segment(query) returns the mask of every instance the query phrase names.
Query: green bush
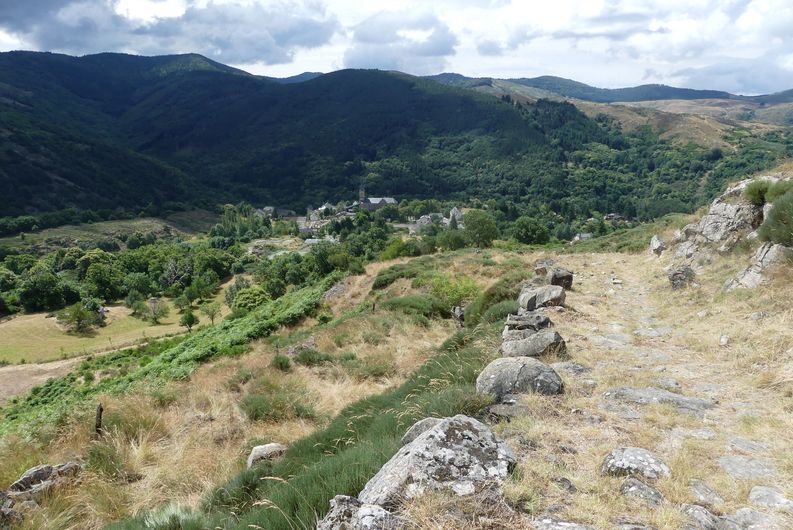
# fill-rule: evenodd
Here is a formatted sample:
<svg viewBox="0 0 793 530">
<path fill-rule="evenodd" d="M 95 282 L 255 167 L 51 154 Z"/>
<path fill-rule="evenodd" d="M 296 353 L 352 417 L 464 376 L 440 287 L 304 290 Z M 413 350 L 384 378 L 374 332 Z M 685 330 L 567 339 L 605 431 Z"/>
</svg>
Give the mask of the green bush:
<svg viewBox="0 0 793 530">
<path fill-rule="evenodd" d="M 245 289 L 239 290 L 234 299 L 234 307 L 251 311 L 259 307 L 268 301 L 270 298 L 267 292 L 262 288 L 258 286 L 254 286 Z"/>
<path fill-rule="evenodd" d="M 427 294 L 414 294 L 393 298 L 382 303 L 382 307 L 388 310 L 401 312 L 408 315 L 414 315 L 421 316 L 428 319 L 435 317 L 449 317 L 451 308 L 434 296 Z"/>
<path fill-rule="evenodd" d="M 330 354 L 323 353 L 311 348 L 306 348 L 297 353 L 294 358 L 295 363 L 306 366 L 314 366 L 331 362 L 334 360 Z"/>
<path fill-rule="evenodd" d="M 755 205 L 761 206 L 766 203 L 766 195 L 770 187 L 770 182 L 763 180 L 755 181 L 748 185 L 743 194 L 746 200 Z"/>
<path fill-rule="evenodd" d="M 86 462 L 88 468 L 97 473 L 114 478 L 120 478 L 126 475 L 126 465 L 123 457 L 112 444 L 104 442 L 101 442 L 92 444 L 88 451 Z"/>
<path fill-rule="evenodd" d="M 259 388 L 257 392 L 246 395 L 239 406 L 251 421 L 267 421 L 272 422 L 283 421 L 296 418 L 304 418 L 311 419 L 316 416 L 312 406 L 304 403 L 305 393 L 282 388 L 264 389 Z"/>
<path fill-rule="evenodd" d="M 532 274 L 527 271 L 520 270 L 508 274 L 487 289 L 469 304 L 465 310 L 465 320 L 466 326 L 473 326 L 479 323 L 482 319 L 482 315 L 492 306 L 503 301 L 516 301 L 519 294 L 518 284 Z"/>
<path fill-rule="evenodd" d="M 414 278 L 427 271 L 431 262 L 426 257 L 413 260 L 403 264 L 397 264 L 385 269 L 379 271 L 373 283 L 372 289 L 384 289 L 399 279 L 404 278 Z"/>
<path fill-rule="evenodd" d="M 291 369 L 291 362 L 290 358 L 284 355 L 278 354 L 272 359 L 271 364 L 272 367 L 279 370 L 283 372 L 289 372 Z"/>
<path fill-rule="evenodd" d="M 546 244 L 550 239 L 550 231 L 546 225 L 538 219 L 526 216 L 520 216 L 514 223 L 512 232 L 514 237 L 518 242 L 526 244 Z"/>
<path fill-rule="evenodd" d="M 773 203 L 773 207 L 758 231 L 759 236 L 762 240 L 793 247 L 793 189 L 791 189 Z"/>
<path fill-rule="evenodd" d="M 504 300 L 489 307 L 481 316 L 480 321 L 484 323 L 494 323 L 504 321 L 508 315 L 517 313 L 518 306 L 517 304 L 517 300 Z"/>
<path fill-rule="evenodd" d="M 785 181 L 779 181 L 771 185 L 768 190 L 765 196 L 766 202 L 770 203 L 774 203 L 778 199 L 784 195 L 793 188 L 793 180 L 789 180 Z"/>
<path fill-rule="evenodd" d="M 236 391 L 240 391 L 243 385 L 249 382 L 254 378 L 254 374 L 252 370 L 248 368 L 239 368 L 236 373 L 227 380 L 225 386 L 230 390 Z"/>
<path fill-rule="evenodd" d="M 359 380 L 381 379 L 395 375 L 397 372 L 397 366 L 395 361 L 391 355 L 376 355 L 361 359 L 355 363 L 350 363 L 349 372 L 352 376 Z"/>
<path fill-rule="evenodd" d="M 436 274 L 428 282 L 430 289 L 430 293 L 438 299 L 445 306 L 449 308 L 460 305 L 474 297 L 480 289 L 471 278 L 464 276 L 455 276 L 448 274 Z"/>
</svg>

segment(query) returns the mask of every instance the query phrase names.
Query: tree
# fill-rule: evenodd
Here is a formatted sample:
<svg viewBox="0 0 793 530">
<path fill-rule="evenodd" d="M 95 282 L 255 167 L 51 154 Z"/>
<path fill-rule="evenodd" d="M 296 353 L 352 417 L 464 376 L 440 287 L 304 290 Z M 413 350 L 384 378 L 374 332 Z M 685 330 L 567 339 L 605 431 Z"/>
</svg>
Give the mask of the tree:
<svg viewBox="0 0 793 530">
<path fill-rule="evenodd" d="M 463 248 L 468 244 L 466 237 L 462 230 L 454 229 L 448 229 L 450 230 L 445 230 L 438 234 L 436 241 L 438 246 L 445 250 L 455 250 Z"/>
<path fill-rule="evenodd" d="M 515 222 L 513 228 L 513 237 L 518 241 L 525 244 L 542 244 L 547 243 L 550 239 L 550 230 L 538 219 L 526 216 L 521 216 Z"/>
<path fill-rule="evenodd" d="M 494 239 L 499 236 L 498 228 L 494 219 L 490 213 L 482 210 L 472 210 L 464 214 L 463 222 L 465 227 L 464 231 L 470 241 L 476 246 L 482 248 L 491 246 Z"/>
<path fill-rule="evenodd" d="M 191 307 L 191 301 L 183 294 L 176 298 L 173 302 L 174 306 L 180 311 L 178 312 L 183 312 Z"/>
<path fill-rule="evenodd" d="M 184 313 L 180 319 L 180 325 L 187 328 L 189 333 L 195 325 L 198 324 L 199 320 L 193 313 L 191 309 L 187 308 Z"/>
<path fill-rule="evenodd" d="M 170 311 L 166 303 L 158 298 L 150 298 L 147 303 L 146 312 L 145 311 L 146 318 L 154 324 L 158 324 L 164 318 L 169 315 Z"/>
<path fill-rule="evenodd" d="M 220 312 L 221 306 L 220 302 L 214 302 L 212 303 L 207 303 L 201 306 L 200 310 L 202 314 L 203 314 L 209 318 L 212 325 L 214 325 L 214 321 Z"/>
<path fill-rule="evenodd" d="M 72 331 L 79 333 L 87 333 L 97 321 L 97 313 L 86 308 L 82 302 L 77 302 L 58 313 L 58 319 L 67 324 Z"/>
<path fill-rule="evenodd" d="M 16 286 L 17 280 L 17 276 L 10 270 L 4 267 L 0 266 L 0 292 L 4 291 L 8 291 L 12 289 Z"/>
<path fill-rule="evenodd" d="M 89 291 L 92 295 L 110 302 L 119 298 L 123 295 L 123 287 L 124 277 L 122 272 L 114 265 L 103 263 L 93 263 L 88 268 L 85 275 L 85 283 Z"/>
<path fill-rule="evenodd" d="M 38 263 L 23 273 L 19 286 L 19 300 L 27 311 L 58 309 L 64 305 L 64 294 L 63 287 L 59 278 L 49 267 L 42 263 Z"/>
</svg>

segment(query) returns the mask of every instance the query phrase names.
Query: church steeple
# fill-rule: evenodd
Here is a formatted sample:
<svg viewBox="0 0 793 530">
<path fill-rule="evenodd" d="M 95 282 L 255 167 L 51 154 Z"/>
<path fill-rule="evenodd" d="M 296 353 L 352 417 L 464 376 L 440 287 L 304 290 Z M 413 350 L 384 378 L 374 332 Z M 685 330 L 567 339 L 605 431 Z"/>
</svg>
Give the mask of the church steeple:
<svg viewBox="0 0 793 530">
<path fill-rule="evenodd" d="M 365 188 L 363 184 L 362 183 L 359 189 L 359 203 L 363 203 L 365 200 L 366 196 L 365 192 Z"/>
</svg>

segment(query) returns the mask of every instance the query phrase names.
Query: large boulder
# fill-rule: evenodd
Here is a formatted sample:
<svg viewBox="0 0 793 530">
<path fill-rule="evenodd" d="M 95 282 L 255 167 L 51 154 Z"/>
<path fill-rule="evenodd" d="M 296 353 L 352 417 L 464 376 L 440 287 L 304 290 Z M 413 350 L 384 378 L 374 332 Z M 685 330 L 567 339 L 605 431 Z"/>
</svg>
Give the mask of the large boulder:
<svg viewBox="0 0 793 530">
<path fill-rule="evenodd" d="M 679 267 L 672 270 L 668 273 L 668 278 L 673 289 L 682 289 L 692 284 L 696 276 L 696 274 L 690 266 L 684 265 L 686 266 Z"/>
<path fill-rule="evenodd" d="M 443 420 L 440 418 L 432 417 L 428 417 L 418 421 L 410 427 L 401 440 L 402 446 L 410 443 L 423 433 L 439 424 Z"/>
<path fill-rule="evenodd" d="M 316 530 L 396 530 L 405 526 L 404 521 L 380 506 L 371 504 L 365 504 L 356 498 L 342 495 L 338 495 L 330 501 L 331 509 L 322 520 L 318 521 Z"/>
<path fill-rule="evenodd" d="M 449 491 L 459 495 L 471 495 L 493 485 L 500 485 L 516 465 L 516 456 L 505 442 L 497 437 L 487 426 L 473 418 L 462 415 L 457 415 L 443 420 L 400 449 L 365 486 L 358 497 L 363 504 L 379 505 L 387 509 L 397 506 L 402 500 L 418 497 L 429 491 Z"/>
<path fill-rule="evenodd" d="M 572 288 L 574 276 L 572 272 L 563 268 L 553 268 L 548 274 L 548 280 L 551 285 L 560 286 L 567 290 Z"/>
<path fill-rule="evenodd" d="M 656 256 L 660 256 L 666 248 L 665 242 L 657 235 L 653 235 L 651 239 L 649 249 L 650 253 Z"/>
<path fill-rule="evenodd" d="M 535 392 L 546 395 L 553 395 L 562 394 L 564 387 L 563 381 L 552 368 L 536 359 L 529 357 L 502 357 L 491 362 L 480 374 L 476 382 L 476 388 L 479 393 L 492 395 L 500 402 L 510 395 Z"/>
<path fill-rule="evenodd" d="M 557 306 L 563 305 L 565 300 L 565 291 L 563 287 L 556 285 L 548 285 L 537 287 L 525 287 L 521 292 L 518 299 L 518 304 L 520 308 L 528 311 L 532 311 L 540 307 Z"/>
<path fill-rule="evenodd" d="M 59 485 L 78 475 L 82 471 L 82 466 L 76 462 L 67 462 L 62 464 L 54 465 L 45 464 L 37 466 L 28 470 L 16 481 L 10 485 L 7 496 L 15 502 L 22 502 L 30 500 L 36 500 L 40 497 Z"/>
<path fill-rule="evenodd" d="M 607 455 L 602 464 L 601 469 L 603 474 L 618 476 L 640 476 L 650 480 L 654 480 L 671 475 L 671 471 L 668 465 L 659 457 L 646 449 L 633 447 L 621 447 L 615 449 Z"/>
<path fill-rule="evenodd" d="M 741 288 L 755 288 L 766 282 L 767 269 L 786 262 L 793 254 L 789 248 L 779 244 L 765 243 L 753 254 L 751 265 L 739 273 L 735 278 L 728 281 L 724 286 L 724 290 L 731 290 Z"/>
<path fill-rule="evenodd" d="M 275 459 L 281 456 L 286 452 L 287 448 L 286 446 L 278 443 L 270 443 L 267 444 L 256 446 L 252 449 L 247 459 L 247 467 L 248 469 L 262 462 Z"/>
<path fill-rule="evenodd" d="M 535 312 L 530 312 L 519 315 L 508 314 L 505 325 L 508 329 L 515 330 L 529 330 L 538 331 L 550 327 L 552 323 L 547 315 Z"/>
<path fill-rule="evenodd" d="M 729 202 L 721 196 L 713 202 L 709 211 L 700 221 L 698 225 L 698 233 L 705 243 L 719 243 L 734 239 L 744 232 L 749 232 L 758 226 L 762 221 L 762 208 L 751 203 L 739 201 Z"/>
<path fill-rule="evenodd" d="M 537 357 L 550 354 L 562 354 L 566 353 L 566 344 L 558 332 L 550 330 L 542 330 L 519 340 L 509 340 L 502 343 L 500 351 L 504 357 Z"/>
</svg>

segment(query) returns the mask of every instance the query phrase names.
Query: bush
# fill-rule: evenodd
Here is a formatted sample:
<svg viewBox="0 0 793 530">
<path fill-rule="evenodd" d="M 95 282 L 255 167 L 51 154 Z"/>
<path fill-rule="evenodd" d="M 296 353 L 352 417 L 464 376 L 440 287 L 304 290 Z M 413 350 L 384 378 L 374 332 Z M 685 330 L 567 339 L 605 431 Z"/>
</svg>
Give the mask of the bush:
<svg viewBox="0 0 793 530">
<path fill-rule="evenodd" d="M 331 362 L 334 360 L 330 354 L 322 353 L 312 348 L 308 348 L 300 351 L 294 358 L 295 363 L 306 366 L 314 366 Z"/>
<path fill-rule="evenodd" d="M 449 229 L 443 231 L 437 235 L 436 240 L 437 246 L 444 250 L 456 250 L 464 248 L 469 244 L 465 234 L 462 230 L 454 229 Z"/>
<path fill-rule="evenodd" d="M 460 305 L 474 297 L 480 289 L 471 278 L 464 276 L 454 276 L 446 274 L 439 274 L 432 277 L 429 281 L 430 293 L 438 299 L 444 305 L 449 308 Z"/>
<path fill-rule="evenodd" d="M 784 195 L 793 188 L 793 180 L 788 180 L 786 181 L 779 181 L 770 186 L 766 193 L 765 198 L 767 203 L 774 203 L 778 199 Z"/>
<path fill-rule="evenodd" d="M 526 216 L 521 216 L 515 222 L 513 228 L 513 237 L 518 241 L 525 244 L 546 244 L 550 239 L 550 232 L 546 225 L 537 219 Z"/>
<path fill-rule="evenodd" d="M 531 274 L 527 271 L 516 271 L 500 279 L 481 294 L 468 305 L 465 310 L 465 320 L 466 326 L 474 326 L 480 322 L 484 313 L 492 306 L 503 301 L 516 301 L 519 294 L 518 284 Z"/>
<path fill-rule="evenodd" d="M 373 283 L 373 289 L 384 289 L 398 280 L 402 278 L 414 278 L 427 271 L 430 261 L 426 258 L 420 258 L 403 264 L 397 264 L 385 269 L 379 271 Z"/>
<path fill-rule="evenodd" d="M 359 380 L 381 379 L 395 375 L 397 372 L 397 366 L 395 361 L 391 355 L 377 355 L 362 359 L 355 363 L 350 363 L 348 370 L 351 375 Z"/>
<path fill-rule="evenodd" d="M 268 421 L 275 422 L 298 418 L 313 419 L 316 415 L 311 405 L 304 403 L 306 398 L 305 391 L 280 387 L 267 380 L 259 380 L 254 392 L 245 396 L 239 406 L 251 421 Z"/>
<path fill-rule="evenodd" d="M 244 309 L 251 311 L 267 302 L 270 298 L 266 291 L 262 288 L 258 286 L 254 286 L 245 289 L 239 290 L 234 298 L 234 307 Z"/>
<path fill-rule="evenodd" d="M 517 313 L 518 306 L 516 300 L 504 300 L 489 307 L 482 315 L 480 321 L 486 323 L 495 323 L 505 320 L 508 315 Z"/>
<path fill-rule="evenodd" d="M 762 180 L 753 182 L 747 186 L 743 193 L 746 200 L 755 205 L 761 206 L 766 203 L 766 195 L 771 184 L 769 181 Z"/>
<path fill-rule="evenodd" d="M 250 381 L 254 378 L 254 374 L 252 370 L 248 368 L 239 368 L 235 374 L 227 380 L 226 387 L 230 390 L 236 391 L 240 391 L 242 386 Z"/>
<path fill-rule="evenodd" d="M 417 294 L 393 298 L 384 302 L 381 306 L 388 310 L 401 312 L 408 315 L 414 315 L 421 316 L 428 319 L 435 317 L 449 317 L 451 308 L 434 296 L 427 294 Z"/>
<path fill-rule="evenodd" d="M 776 200 L 768 216 L 759 229 L 758 234 L 762 240 L 771 242 L 787 246 L 793 246 L 793 188 Z"/>
<path fill-rule="evenodd" d="M 288 356 L 278 354 L 272 359 L 271 364 L 272 367 L 283 372 L 289 372 L 291 369 L 291 361 Z"/>
</svg>

